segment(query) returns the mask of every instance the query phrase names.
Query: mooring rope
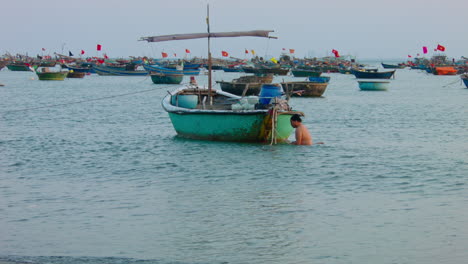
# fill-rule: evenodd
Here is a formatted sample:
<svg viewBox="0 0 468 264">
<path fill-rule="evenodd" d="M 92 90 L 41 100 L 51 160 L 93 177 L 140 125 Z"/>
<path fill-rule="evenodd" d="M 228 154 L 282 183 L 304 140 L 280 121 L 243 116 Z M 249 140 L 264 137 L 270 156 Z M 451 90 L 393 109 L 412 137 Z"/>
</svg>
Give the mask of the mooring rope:
<svg viewBox="0 0 468 264">
<path fill-rule="evenodd" d="M 27 111 L 40 109 L 57 107 L 61 106 L 65 106 L 90 102 L 97 101 L 105 100 L 114 98 L 126 96 L 143 93 L 149 92 L 166 88 L 171 86 L 173 85 L 166 85 L 164 86 L 159 86 L 155 88 L 127 93 L 108 96 L 90 99 L 71 102 L 55 104 L 36 107 L 27 108 L 4 111 L 0 112 L 2 114 L 10 113 Z"/>
</svg>

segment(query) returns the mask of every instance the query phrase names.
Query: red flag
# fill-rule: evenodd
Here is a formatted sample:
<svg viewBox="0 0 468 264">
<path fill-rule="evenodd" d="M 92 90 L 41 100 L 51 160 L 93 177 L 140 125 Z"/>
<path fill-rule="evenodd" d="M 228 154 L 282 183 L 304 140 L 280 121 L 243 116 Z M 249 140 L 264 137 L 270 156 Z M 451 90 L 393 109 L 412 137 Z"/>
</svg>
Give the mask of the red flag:
<svg viewBox="0 0 468 264">
<path fill-rule="evenodd" d="M 287 49 L 283 48 L 281 49 L 284 51 Z"/>
<path fill-rule="evenodd" d="M 296 51 L 293 49 L 289 49 L 289 53 L 292 54 Z"/>
<path fill-rule="evenodd" d="M 190 53 L 190 50 L 189 49 L 185 49 L 186 54 L 187 53 Z"/>
<path fill-rule="evenodd" d="M 428 52 L 428 50 L 426 46 L 424 46 L 422 47 L 423 51 L 423 54 L 427 54 Z"/>
<path fill-rule="evenodd" d="M 249 52 L 246 48 L 245 50 L 245 54 L 248 54 Z"/>
<path fill-rule="evenodd" d="M 228 52 L 224 51 L 222 51 L 222 56 L 224 57 L 228 57 L 229 56 Z"/>
<path fill-rule="evenodd" d="M 445 47 L 439 44 L 438 43 L 437 50 L 444 51 L 445 51 Z"/>
<path fill-rule="evenodd" d="M 97 51 L 100 51 L 102 48 L 103 47 L 99 44 L 97 44 Z"/>
<path fill-rule="evenodd" d="M 413 56 L 409 55 L 408 54 L 408 58 L 411 58 Z"/>
<path fill-rule="evenodd" d="M 174 57 L 178 56 L 176 55 L 178 54 L 174 53 Z"/>
<path fill-rule="evenodd" d="M 47 49 L 43 48 L 42 47 L 42 51 L 45 51 Z"/>
<path fill-rule="evenodd" d="M 85 52 L 84 50 L 81 50 L 81 53 L 82 55 L 86 53 Z"/>
<path fill-rule="evenodd" d="M 163 58 L 169 57 L 168 56 L 168 54 L 164 52 L 161 53 Z"/>
<path fill-rule="evenodd" d="M 104 53 L 103 55 L 105 59 L 108 59 L 108 56 Z"/>
<path fill-rule="evenodd" d="M 418 54 L 417 52 L 417 56 L 420 56 L 419 52 Z"/>
<path fill-rule="evenodd" d="M 336 57 L 340 57 L 339 52 L 337 50 L 333 49 L 332 52 L 335 56 Z"/>
</svg>

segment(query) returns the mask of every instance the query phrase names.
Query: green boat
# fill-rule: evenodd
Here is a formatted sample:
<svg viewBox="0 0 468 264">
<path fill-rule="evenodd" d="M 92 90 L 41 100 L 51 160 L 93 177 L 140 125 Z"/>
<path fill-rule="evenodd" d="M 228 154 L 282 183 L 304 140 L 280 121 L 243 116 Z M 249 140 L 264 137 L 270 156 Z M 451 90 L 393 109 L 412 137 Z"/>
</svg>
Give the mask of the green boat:
<svg viewBox="0 0 468 264">
<path fill-rule="evenodd" d="M 318 77 L 320 76 L 322 72 L 314 70 L 300 69 L 292 69 L 291 71 L 294 77 Z"/>
<path fill-rule="evenodd" d="M 212 105 L 210 105 L 207 100 L 210 96 L 210 91 L 205 88 L 201 88 L 194 86 L 182 87 L 167 95 L 162 102 L 162 106 L 168 113 L 174 128 L 179 136 L 194 139 L 221 141 L 270 143 L 277 143 L 286 142 L 294 129 L 290 123 L 290 119 L 293 114 L 298 114 L 303 115 L 303 113 L 296 111 L 291 111 L 285 100 L 277 98 L 277 103 L 266 106 L 260 109 L 255 109 L 255 105 L 258 105 L 258 97 L 250 97 L 248 99 L 218 90 L 211 90 Z M 254 102 L 249 100 L 254 98 Z"/>
<path fill-rule="evenodd" d="M 53 72 L 46 70 L 48 68 L 43 68 L 43 71 L 36 71 L 36 73 L 38 76 L 39 80 L 61 80 L 63 81 L 67 76 L 69 72 L 67 71 L 63 71 Z"/>
<path fill-rule="evenodd" d="M 182 82 L 184 75 L 182 74 L 165 74 L 161 73 L 151 72 L 150 75 L 153 83 L 156 84 L 179 84 Z"/>
<path fill-rule="evenodd" d="M 6 67 L 11 71 L 33 71 L 32 67 L 28 64 L 22 63 L 14 63 L 10 64 L 7 64 Z"/>
</svg>

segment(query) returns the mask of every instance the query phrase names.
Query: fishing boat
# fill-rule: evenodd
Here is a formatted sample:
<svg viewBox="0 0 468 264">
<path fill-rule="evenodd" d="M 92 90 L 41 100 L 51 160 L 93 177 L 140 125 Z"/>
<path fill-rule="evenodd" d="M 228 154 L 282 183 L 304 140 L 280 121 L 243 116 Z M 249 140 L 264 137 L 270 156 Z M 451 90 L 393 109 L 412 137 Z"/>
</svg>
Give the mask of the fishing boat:
<svg viewBox="0 0 468 264">
<path fill-rule="evenodd" d="M 386 69 L 401 69 L 405 68 L 405 65 L 399 65 L 389 64 L 381 63 L 382 67 Z"/>
<path fill-rule="evenodd" d="M 291 71 L 294 77 L 318 77 L 320 76 L 322 72 L 310 69 L 303 69 L 295 68 L 297 69 L 292 69 Z"/>
<path fill-rule="evenodd" d="M 76 72 L 72 70 L 70 70 L 67 75 L 67 78 L 85 78 L 83 77 L 87 74 L 84 72 Z"/>
<path fill-rule="evenodd" d="M 432 72 L 435 75 L 455 75 L 459 72 L 453 67 L 435 67 Z"/>
<path fill-rule="evenodd" d="M 67 71 L 49 71 L 51 70 L 47 67 L 42 67 L 44 68 L 39 68 L 36 70 L 36 74 L 37 74 L 39 80 L 45 81 L 52 80 L 58 80 L 63 81 L 67 76 L 69 72 Z"/>
<path fill-rule="evenodd" d="M 369 91 L 383 91 L 388 90 L 390 82 L 391 81 L 381 80 L 358 80 L 358 84 L 360 89 L 362 90 Z"/>
<path fill-rule="evenodd" d="M 166 74 L 154 72 L 150 72 L 150 76 L 154 84 L 179 84 L 182 82 L 184 75 L 182 74 Z"/>
<path fill-rule="evenodd" d="M 363 69 L 361 70 L 352 70 L 352 72 L 358 80 L 359 79 L 390 79 L 394 74 L 396 70 L 390 71 L 380 72 L 375 69 L 365 70 L 367 69 Z"/>
<path fill-rule="evenodd" d="M 220 86 L 222 91 L 230 93 L 241 96 L 259 95 L 261 88 L 262 84 L 271 83 L 273 79 L 273 74 L 262 76 L 252 75 L 242 76 L 229 82 L 223 81 L 216 81 Z"/>
<path fill-rule="evenodd" d="M 328 83 L 326 82 L 322 83 L 307 81 L 293 81 L 291 82 L 282 82 L 281 84 L 288 94 L 292 96 L 311 97 L 321 97 L 324 93 L 328 85 Z"/>
<path fill-rule="evenodd" d="M 210 38 L 233 37 L 240 37 L 247 36 L 254 37 L 275 38 L 268 35 L 273 30 L 263 30 L 232 32 L 225 32 L 211 33 L 209 25 L 209 14 L 207 18 L 208 33 L 181 34 L 146 37 L 140 39 L 150 42 L 159 42 L 163 41 L 208 38 L 208 87 L 202 87 L 193 85 L 181 86 L 164 97 L 162 104 L 163 108 L 167 111 L 174 128 L 179 136 L 195 139 L 244 142 L 269 142 L 274 143 L 286 141 L 294 129 L 290 123 L 290 119 L 293 114 L 303 114 L 292 110 L 287 101 L 283 99 L 277 89 L 263 89 L 260 98 L 251 101 L 242 97 L 212 88 L 212 59 L 210 45 Z M 260 99 L 268 99 L 268 104 L 260 103 Z"/>
<path fill-rule="evenodd" d="M 93 69 L 98 75 L 107 76 L 146 76 L 150 73 L 149 72 L 145 70 L 134 70 L 136 71 L 129 70 L 119 69 L 103 66 L 93 65 Z"/>
<path fill-rule="evenodd" d="M 73 70 L 73 72 L 77 72 L 92 73 L 96 73 L 93 68 L 94 64 L 92 63 L 83 63 L 79 65 L 66 65 L 66 68 L 70 69 L 68 70 Z"/>
<path fill-rule="evenodd" d="M 468 87 L 468 74 L 464 74 L 460 76 L 462 77 L 461 78 L 467 89 Z"/>
<path fill-rule="evenodd" d="M 330 81 L 331 77 L 327 76 L 321 76 L 319 77 L 308 77 L 308 79 L 310 82 L 323 83 L 328 83 Z"/>
<path fill-rule="evenodd" d="M 10 63 L 5 66 L 11 71 L 34 71 L 33 67 L 31 67 L 31 65 L 27 63 Z"/>
<path fill-rule="evenodd" d="M 224 67 L 222 68 L 224 72 L 243 72 L 243 69 L 241 67 L 237 66 L 230 67 L 228 66 L 229 67 Z"/>
<path fill-rule="evenodd" d="M 151 72 L 155 72 L 165 74 L 173 74 L 192 75 L 199 75 L 200 71 L 200 69 L 199 68 L 193 69 L 183 69 L 182 67 L 178 68 L 171 68 L 163 67 L 159 65 L 148 65 L 144 64 L 143 66 L 146 71 Z"/>
</svg>

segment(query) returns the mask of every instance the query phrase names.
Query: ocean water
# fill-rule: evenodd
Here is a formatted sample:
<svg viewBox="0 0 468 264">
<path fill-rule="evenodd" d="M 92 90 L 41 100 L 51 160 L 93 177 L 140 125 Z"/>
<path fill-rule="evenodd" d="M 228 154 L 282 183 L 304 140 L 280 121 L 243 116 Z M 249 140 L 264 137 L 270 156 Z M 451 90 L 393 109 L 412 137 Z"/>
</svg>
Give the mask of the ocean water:
<svg viewBox="0 0 468 264">
<path fill-rule="evenodd" d="M 190 140 L 177 137 L 166 112 L 161 107 L 161 99 L 175 86 L 155 85 L 147 77 L 110 77 L 93 75 L 59 82 L 38 81 L 34 73 L 12 72 L 5 69 L 0 74 L 0 120 L 0 260 L 36 263 L 155 263 L 166 264 L 233 263 L 285 263 L 289 264 L 316 263 L 466 263 L 468 254 L 468 89 L 463 87 L 458 76 L 433 76 L 417 70 L 398 69 L 388 91 L 378 92 L 360 91 L 353 75 L 326 74 L 332 78 L 323 98 L 292 98 L 290 104 L 305 113 L 304 123 L 311 131 L 314 141 L 323 141 L 325 145 L 305 146 L 249 144 Z M 215 72 L 214 80 L 230 80 L 240 74 Z M 198 83 L 206 83 L 206 75 L 196 76 Z M 276 81 L 302 78 L 277 76 Z"/>
</svg>

